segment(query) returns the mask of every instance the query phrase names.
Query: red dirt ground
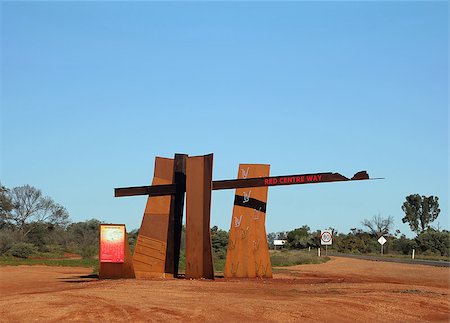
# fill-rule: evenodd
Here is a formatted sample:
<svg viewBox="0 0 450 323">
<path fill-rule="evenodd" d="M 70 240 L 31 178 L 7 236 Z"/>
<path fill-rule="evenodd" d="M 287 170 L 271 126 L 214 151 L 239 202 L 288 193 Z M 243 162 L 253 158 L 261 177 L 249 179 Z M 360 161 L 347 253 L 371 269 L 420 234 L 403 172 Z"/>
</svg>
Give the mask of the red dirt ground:
<svg viewBox="0 0 450 323">
<path fill-rule="evenodd" d="M 177 321 L 203 321 L 226 322 L 240 321 L 253 322 L 318 322 L 422 322 L 427 321 L 450 322 L 450 268 L 381 262 L 333 257 L 328 263 L 317 265 L 305 265 L 275 269 L 274 279 L 218 279 L 214 281 L 174 279 L 170 280 L 100 280 L 83 276 L 88 275 L 92 270 L 83 268 L 32 266 L 0 267 L 0 322 L 19 322 L 42 321 L 49 322 L 74 321 L 90 322 L 127 321 L 154 321 L 158 322 Z"/>
</svg>

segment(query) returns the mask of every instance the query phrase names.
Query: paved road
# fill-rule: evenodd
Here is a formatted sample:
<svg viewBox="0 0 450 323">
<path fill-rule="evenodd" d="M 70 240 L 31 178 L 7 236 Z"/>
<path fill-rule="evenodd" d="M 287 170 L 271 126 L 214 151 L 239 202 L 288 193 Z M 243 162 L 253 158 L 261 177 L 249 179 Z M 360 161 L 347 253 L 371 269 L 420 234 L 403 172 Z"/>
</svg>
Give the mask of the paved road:
<svg viewBox="0 0 450 323">
<path fill-rule="evenodd" d="M 415 264 L 432 266 L 443 267 L 450 267 L 450 262 L 446 261 L 437 261 L 425 260 L 413 259 L 395 258 L 376 256 L 354 255 L 350 254 L 328 253 L 329 256 L 342 257 L 362 259 L 369 260 L 378 261 L 391 262 L 402 263 Z"/>
</svg>

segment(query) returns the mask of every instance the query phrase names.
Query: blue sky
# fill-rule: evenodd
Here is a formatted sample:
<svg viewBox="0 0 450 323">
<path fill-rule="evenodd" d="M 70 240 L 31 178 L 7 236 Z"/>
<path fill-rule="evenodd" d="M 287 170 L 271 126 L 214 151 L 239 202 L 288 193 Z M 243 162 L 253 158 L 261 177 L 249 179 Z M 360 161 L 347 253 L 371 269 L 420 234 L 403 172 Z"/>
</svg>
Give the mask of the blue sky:
<svg viewBox="0 0 450 323">
<path fill-rule="evenodd" d="M 125 223 L 128 229 L 139 228 L 146 197 L 114 199 L 113 187 L 148 185 L 152 179 L 154 156 L 171 157 L 176 152 L 194 155 L 214 153 L 214 179 L 236 178 L 239 163 L 270 163 L 272 175 L 280 175 L 330 171 L 349 176 L 366 169 L 372 177 L 387 177 L 382 181 L 324 184 L 270 188 L 266 224 L 268 232 L 294 229 L 307 223 L 313 230 L 332 227 L 344 233 L 374 215 L 394 216 L 396 227 L 411 237 L 409 227 L 401 222 L 404 197 L 413 193 L 439 196 L 442 211 L 438 221 L 442 228 L 450 228 L 448 213 L 448 121 L 448 2 L 157 2 L 1 2 L 1 183 L 9 188 L 30 183 L 67 208 L 73 221 L 97 218 L 106 222 Z M 229 229 L 233 200 L 233 191 L 213 192 L 211 223 Z"/>
</svg>

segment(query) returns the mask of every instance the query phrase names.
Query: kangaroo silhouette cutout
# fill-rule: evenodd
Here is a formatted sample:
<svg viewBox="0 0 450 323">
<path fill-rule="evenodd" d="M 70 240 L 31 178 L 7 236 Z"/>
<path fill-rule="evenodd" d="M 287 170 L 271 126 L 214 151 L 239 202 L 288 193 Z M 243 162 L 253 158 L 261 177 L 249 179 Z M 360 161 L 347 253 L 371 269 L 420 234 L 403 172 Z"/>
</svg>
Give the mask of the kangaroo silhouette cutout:
<svg viewBox="0 0 450 323">
<path fill-rule="evenodd" d="M 240 227 L 240 226 L 242 219 L 243 216 L 241 215 L 239 219 L 236 217 L 234 217 L 234 223 L 236 228 Z"/>
<path fill-rule="evenodd" d="M 247 238 L 249 230 L 249 226 L 247 226 L 246 229 L 240 229 L 242 230 L 241 233 L 241 239 L 243 239 Z"/>
<path fill-rule="evenodd" d="M 230 239 L 228 247 L 229 250 L 231 250 L 235 249 L 236 245 L 236 238 L 235 240 L 235 241 L 234 241 Z"/>
<path fill-rule="evenodd" d="M 253 219 L 255 220 L 255 221 L 259 219 L 259 215 L 262 209 L 261 206 L 257 211 L 255 208 L 254 213 Z"/>
<path fill-rule="evenodd" d="M 268 267 L 268 265 L 265 266 L 261 264 L 262 272 L 260 276 L 261 277 L 266 275 Z"/>
<path fill-rule="evenodd" d="M 247 179 L 250 167 L 246 167 L 248 168 L 246 170 L 242 169 L 241 168 L 242 177 L 243 179 Z"/>
<path fill-rule="evenodd" d="M 257 264 L 259 263 L 255 261 L 255 266 L 256 274 L 259 278 L 260 277 L 259 270 L 259 269 L 261 265 L 261 260 L 259 264 Z"/>
<path fill-rule="evenodd" d="M 244 192 L 243 191 L 244 196 L 243 199 L 243 203 L 245 203 L 249 202 L 251 194 L 251 189 L 248 193 Z"/>
<path fill-rule="evenodd" d="M 266 275 L 268 267 L 268 265 L 264 266 L 262 263 L 262 261 L 260 261 L 259 264 L 256 261 L 255 264 L 256 270 L 256 274 L 258 277 L 262 277 Z"/>
<path fill-rule="evenodd" d="M 261 242 L 259 238 L 257 241 L 253 241 L 253 247 L 254 251 L 257 251 L 259 249 L 260 243 Z"/>
<path fill-rule="evenodd" d="M 237 263 L 235 266 L 233 262 L 231 266 L 231 271 L 233 275 L 237 273 L 238 265 L 239 267 L 239 262 L 237 262 Z"/>
</svg>

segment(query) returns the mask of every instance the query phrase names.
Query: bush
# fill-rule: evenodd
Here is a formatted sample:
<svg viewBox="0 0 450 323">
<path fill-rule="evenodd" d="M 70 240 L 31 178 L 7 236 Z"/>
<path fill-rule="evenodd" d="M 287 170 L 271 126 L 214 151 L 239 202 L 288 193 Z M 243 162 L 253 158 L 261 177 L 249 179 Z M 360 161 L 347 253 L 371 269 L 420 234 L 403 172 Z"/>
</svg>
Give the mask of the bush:
<svg viewBox="0 0 450 323">
<path fill-rule="evenodd" d="M 291 249 L 303 249 L 312 246 L 312 247 L 316 246 L 315 235 L 311 234 L 309 226 L 305 225 L 300 228 L 295 229 L 287 233 L 287 246 Z"/>
<path fill-rule="evenodd" d="M 99 249 L 99 233 L 98 229 L 101 222 L 95 219 L 93 219 L 83 222 L 73 223 L 68 226 L 66 231 L 67 243 L 66 245 L 69 250 L 74 253 L 81 254 L 83 258 L 89 258 L 97 254 Z"/>
<path fill-rule="evenodd" d="M 378 243 L 374 237 L 368 233 L 355 229 L 350 233 L 346 235 L 340 233 L 335 239 L 333 248 L 339 252 L 348 253 L 367 253 L 379 251 L 379 247 Z"/>
<path fill-rule="evenodd" d="M 219 230 L 217 226 L 213 226 L 211 229 L 211 236 L 212 246 L 213 256 L 216 260 L 217 259 L 225 260 L 226 258 L 228 243 L 229 236 L 228 232 L 220 229 Z"/>
<path fill-rule="evenodd" d="M 139 232 L 139 229 L 135 229 L 130 232 L 127 233 L 128 244 L 129 244 L 131 254 L 134 254 L 134 250 L 136 245 Z"/>
<path fill-rule="evenodd" d="M 9 251 L 10 254 L 15 257 L 22 258 L 27 258 L 37 252 L 37 247 L 32 244 L 28 243 L 17 243 L 13 245 Z"/>
<path fill-rule="evenodd" d="M 393 250 L 400 253 L 405 254 L 403 255 L 408 255 L 412 253 L 412 249 L 415 249 L 417 246 L 415 240 L 406 238 L 406 236 L 402 235 L 399 239 L 395 239 L 393 242 Z"/>
<path fill-rule="evenodd" d="M 82 246 L 80 251 L 82 252 L 80 253 L 83 259 L 91 258 L 98 254 L 98 245 L 91 245 L 87 246 Z"/>
<path fill-rule="evenodd" d="M 26 242 L 30 243 L 37 247 L 39 252 L 48 252 L 49 250 L 47 246 L 51 232 L 54 230 L 54 226 L 47 223 L 34 222 L 27 225 L 30 230 L 26 237 Z"/>
<path fill-rule="evenodd" d="M 430 229 L 420 234 L 416 239 L 415 239 L 420 251 L 424 254 L 446 256 L 446 257 L 450 256 L 450 232 L 445 230 L 441 231 L 437 231 Z"/>
<path fill-rule="evenodd" d="M 14 244 L 16 240 L 14 236 L 14 232 L 10 231 L 11 230 L 2 229 L 0 232 L 0 255 L 3 255 L 7 253 L 11 249 Z"/>
<path fill-rule="evenodd" d="M 271 265 L 274 267 L 283 266 L 289 266 L 305 264 L 317 264 L 325 262 L 329 260 L 329 257 L 318 257 L 315 251 L 310 252 L 303 250 L 283 250 L 279 251 L 271 251 L 270 254 Z"/>
</svg>

